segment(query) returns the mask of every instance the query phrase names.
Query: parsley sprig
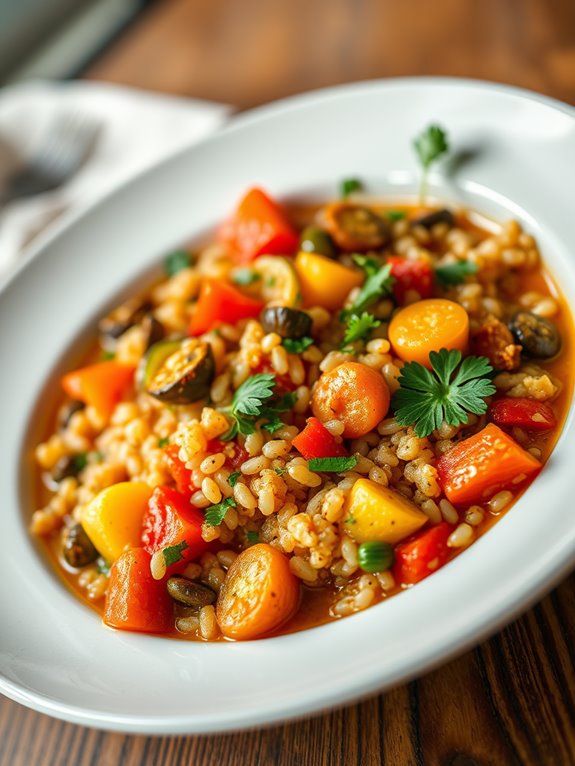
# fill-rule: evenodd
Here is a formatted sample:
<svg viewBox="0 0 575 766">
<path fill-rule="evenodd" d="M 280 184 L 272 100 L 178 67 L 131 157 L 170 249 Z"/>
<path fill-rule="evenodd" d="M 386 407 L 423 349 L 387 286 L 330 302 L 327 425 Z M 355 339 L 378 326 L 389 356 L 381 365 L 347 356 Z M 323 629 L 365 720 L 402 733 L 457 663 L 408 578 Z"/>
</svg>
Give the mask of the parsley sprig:
<svg viewBox="0 0 575 766">
<path fill-rule="evenodd" d="M 353 469 L 358 464 L 358 457 L 354 455 L 355 456 L 348 456 L 317 458 L 310 459 L 308 462 L 309 469 L 313 471 L 324 472 L 342 473 Z"/>
<path fill-rule="evenodd" d="M 231 507 L 236 507 L 237 504 L 233 497 L 228 497 L 222 501 L 207 508 L 204 513 L 204 518 L 206 523 L 211 526 L 218 526 L 222 523 L 227 511 Z"/>
<path fill-rule="evenodd" d="M 313 338 L 305 336 L 301 338 L 283 338 L 282 344 L 288 353 L 293 354 L 300 354 L 312 345 L 314 342 Z"/>
<path fill-rule="evenodd" d="M 367 340 L 370 336 L 373 330 L 381 325 L 381 322 L 368 312 L 364 312 L 360 315 L 352 314 L 347 318 L 347 325 L 341 348 L 345 348 L 350 344 L 359 340 Z"/>
<path fill-rule="evenodd" d="M 455 263 L 442 266 L 435 267 L 434 272 L 437 280 L 441 287 L 445 289 L 462 283 L 467 276 L 476 274 L 478 269 L 475 263 L 468 261 L 460 261 Z"/>
<path fill-rule="evenodd" d="M 429 357 L 432 367 L 432 371 L 417 362 L 409 362 L 404 365 L 398 380 L 400 387 L 393 397 L 392 403 L 398 423 L 405 426 L 412 425 L 417 436 L 422 437 L 428 436 L 444 422 L 453 426 L 467 423 L 468 413 L 483 414 L 487 408 L 485 398 L 494 394 L 496 390 L 489 376 L 494 371 L 487 358 L 480 356 L 469 356 L 462 361 L 461 351 L 442 348 L 439 352 L 431 351 Z"/>
<path fill-rule="evenodd" d="M 439 125 L 429 125 L 414 141 L 414 146 L 423 170 L 421 178 L 420 189 L 420 201 L 423 202 L 427 193 L 427 187 L 428 173 L 431 166 L 444 154 L 449 150 L 449 147 L 446 133 Z"/>
<path fill-rule="evenodd" d="M 380 298 L 391 293 L 391 289 L 394 279 L 391 275 L 391 266 L 387 264 L 383 266 L 376 260 L 367 256 L 357 254 L 352 256 L 354 261 L 365 273 L 366 279 L 358 295 L 351 306 L 342 312 L 342 316 L 346 319 L 353 314 L 359 315 L 369 306 Z"/>
<path fill-rule="evenodd" d="M 256 420 L 268 420 L 262 427 L 273 433 L 284 425 L 279 415 L 290 410 L 295 402 L 295 394 L 289 393 L 278 396 L 274 396 L 276 381 L 275 375 L 270 373 L 260 373 L 250 377 L 236 390 L 231 405 L 221 410 L 231 419 L 230 429 L 221 438 L 224 442 L 234 439 L 237 434 L 249 435 L 256 431 Z"/>
<path fill-rule="evenodd" d="M 175 545 L 164 548 L 162 551 L 163 556 L 166 566 L 169 566 L 182 560 L 183 558 L 182 552 L 189 547 L 187 542 L 184 540 L 179 543 Z"/>
</svg>

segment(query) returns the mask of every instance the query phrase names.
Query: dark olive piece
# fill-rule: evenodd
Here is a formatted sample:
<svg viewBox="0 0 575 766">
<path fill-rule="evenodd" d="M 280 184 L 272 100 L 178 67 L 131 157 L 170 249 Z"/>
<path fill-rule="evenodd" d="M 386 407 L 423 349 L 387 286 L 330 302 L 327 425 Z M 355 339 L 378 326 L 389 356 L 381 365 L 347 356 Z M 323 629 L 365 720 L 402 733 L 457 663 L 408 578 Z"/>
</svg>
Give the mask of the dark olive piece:
<svg viewBox="0 0 575 766">
<path fill-rule="evenodd" d="M 85 466 L 86 464 L 86 459 L 85 455 L 73 455 L 69 456 L 64 456 L 57 461 L 50 472 L 53 480 L 58 483 L 69 477 L 76 477 Z"/>
<path fill-rule="evenodd" d="M 520 345 L 527 356 L 538 359 L 549 359 L 553 357 L 559 352 L 561 345 L 561 337 L 555 325 L 547 319 L 536 315 L 529 311 L 521 310 L 514 315 L 509 324 L 510 329 L 516 341 Z"/>
<path fill-rule="evenodd" d="M 165 334 L 165 330 L 163 326 L 151 313 L 146 313 L 141 322 L 141 326 L 144 332 L 145 344 L 145 350 L 147 351 L 150 347 L 164 338 Z"/>
<path fill-rule="evenodd" d="M 326 206 L 323 211 L 324 224 L 326 228 L 338 247 L 347 252 L 361 252 L 380 249 L 386 245 L 389 240 L 389 227 L 387 222 L 371 208 L 346 201 L 342 201 Z"/>
<path fill-rule="evenodd" d="M 146 369 L 144 375 L 144 386 L 147 393 L 164 402 L 175 404 L 189 404 L 207 397 L 215 371 L 215 364 L 211 346 L 207 342 L 194 338 L 189 338 L 177 343 L 174 349 L 171 341 L 157 343 L 146 353 Z"/>
<path fill-rule="evenodd" d="M 214 603 L 217 597 L 216 593 L 209 587 L 191 580 L 182 576 L 175 576 L 169 578 L 167 582 L 167 589 L 170 596 L 179 603 L 187 606 L 200 608 Z"/>
<path fill-rule="evenodd" d="M 69 565 L 75 568 L 79 568 L 87 565 L 95 561 L 99 556 L 98 552 L 87 535 L 81 524 L 77 523 L 63 531 L 63 554 L 65 559 Z"/>
<path fill-rule="evenodd" d="M 321 254 L 332 258 L 337 256 L 337 250 L 331 237 L 325 230 L 314 226 L 308 226 L 302 232 L 300 239 L 300 244 L 299 249 L 308 252 Z"/>
<path fill-rule="evenodd" d="M 442 223 L 447 224 L 451 229 L 455 224 L 455 215 L 448 209 L 442 209 L 415 219 L 411 223 L 415 225 L 421 226 L 427 229 L 430 229 L 437 224 Z"/>
<path fill-rule="evenodd" d="M 262 311 L 261 318 L 262 326 L 266 333 L 276 333 L 283 338 L 299 339 L 310 334 L 312 326 L 312 318 L 304 311 L 287 307 L 271 306 L 266 308 Z"/>
<path fill-rule="evenodd" d="M 82 402 L 77 400 L 71 400 L 65 403 L 60 409 L 58 413 L 58 425 L 60 430 L 66 429 L 70 422 L 72 417 L 75 413 L 85 409 L 86 405 Z"/>
<path fill-rule="evenodd" d="M 149 302 L 143 302 L 139 299 L 133 299 L 121 305 L 111 312 L 99 322 L 98 327 L 101 334 L 110 338 L 117 339 L 132 326 L 141 320 L 145 313 L 151 310 L 152 306 Z"/>
</svg>

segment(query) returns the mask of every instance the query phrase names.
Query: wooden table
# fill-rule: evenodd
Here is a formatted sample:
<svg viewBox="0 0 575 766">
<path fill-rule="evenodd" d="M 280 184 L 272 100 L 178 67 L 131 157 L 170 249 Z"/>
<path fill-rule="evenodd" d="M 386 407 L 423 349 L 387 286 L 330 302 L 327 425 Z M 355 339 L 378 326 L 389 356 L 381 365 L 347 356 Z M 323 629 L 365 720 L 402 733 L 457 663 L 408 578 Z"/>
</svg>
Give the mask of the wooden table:
<svg viewBox="0 0 575 766">
<path fill-rule="evenodd" d="M 160 0 L 89 69 L 87 77 L 161 91 L 229 102 L 242 109 L 300 91 L 358 79 L 427 74 L 475 77 L 525 86 L 575 104 L 575 2 L 569 0 L 270 0 Z M 197 766 L 323 766 L 330 763 L 345 766 L 487 766 L 573 766 L 575 760 L 575 580 L 572 576 L 525 616 L 481 646 L 419 680 L 358 705 L 309 720 L 268 730 L 213 737 L 146 738 L 103 733 L 55 721 L 2 698 L 0 702 L 0 765 L 5 766 L 174 766 L 181 763 Z"/>
</svg>

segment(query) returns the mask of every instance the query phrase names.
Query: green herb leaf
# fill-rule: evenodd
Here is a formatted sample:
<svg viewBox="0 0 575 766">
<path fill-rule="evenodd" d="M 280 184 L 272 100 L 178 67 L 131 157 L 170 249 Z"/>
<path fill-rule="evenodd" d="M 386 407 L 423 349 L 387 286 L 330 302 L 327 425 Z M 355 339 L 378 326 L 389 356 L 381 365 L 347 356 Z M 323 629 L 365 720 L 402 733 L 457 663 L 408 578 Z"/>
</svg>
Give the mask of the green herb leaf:
<svg viewBox="0 0 575 766">
<path fill-rule="evenodd" d="M 367 340 L 371 334 L 372 330 L 380 326 L 382 323 L 371 314 L 364 311 L 361 315 L 353 314 L 347 319 L 347 326 L 341 349 L 344 350 L 349 344 L 359 340 Z"/>
<path fill-rule="evenodd" d="M 255 544 L 259 542 L 259 532 L 250 530 L 246 532 L 246 537 L 247 541 L 251 544 Z"/>
<path fill-rule="evenodd" d="M 88 464 L 88 453 L 82 452 L 84 453 L 79 453 L 73 456 L 72 460 L 75 469 L 78 472 L 82 471 Z"/>
<path fill-rule="evenodd" d="M 236 502 L 232 497 L 228 497 L 221 502 L 207 508 L 204 513 L 205 522 L 212 526 L 217 526 L 221 524 L 229 507 L 236 507 Z"/>
<path fill-rule="evenodd" d="M 170 441 L 169 438 L 165 437 L 158 440 L 158 447 L 160 448 L 164 448 L 169 445 Z"/>
<path fill-rule="evenodd" d="M 385 212 L 384 216 L 390 220 L 390 221 L 395 222 L 402 220 L 407 217 L 407 212 L 403 211 L 390 210 Z"/>
<path fill-rule="evenodd" d="M 261 280 L 261 275 L 255 271 L 248 268 L 236 269 L 232 274 L 232 282 L 238 285 L 245 286 L 250 285 L 257 281 Z"/>
<path fill-rule="evenodd" d="M 354 178 L 350 179 L 345 179 L 341 182 L 340 187 L 340 191 L 341 197 L 345 198 L 354 192 L 363 190 L 363 185 L 361 181 L 357 179 Z"/>
<path fill-rule="evenodd" d="M 191 265 L 191 256 L 189 252 L 183 251 L 177 251 L 166 257 L 164 264 L 164 268 L 167 275 L 171 277 Z"/>
<path fill-rule="evenodd" d="M 391 275 L 391 266 L 389 263 L 382 266 L 375 259 L 361 255 L 352 255 L 354 261 L 359 267 L 363 269 L 366 275 L 366 280 L 352 306 L 342 312 L 343 316 L 347 317 L 353 314 L 359 315 L 370 305 L 382 297 L 391 293 L 391 288 L 395 280 Z"/>
<path fill-rule="evenodd" d="M 358 458 L 354 455 L 349 457 L 331 457 L 310 459 L 308 462 L 309 469 L 313 471 L 324 472 L 342 473 L 355 467 L 358 462 Z"/>
<path fill-rule="evenodd" d="M 487 358 L 480 356 L 469 356 L 462 361 L 461 351 L 443 349 L 438 352 L 430 352 L 431 371 L 416 362 L 409 362 L 404 365 L 398 380 L 400 387 L 393 396 L 392 403 L 398 423 L 405 426 L 412 425 L 417 436 L 422 437 L 428 436 L 444 422 L 449 425 L 456 426 L 467 422 L 468 413 L 483 414 L 487 408 L 485 398 L 494 394 L 496 390 L 490 379 L 493 370 Z"/>
<path fill-rule="evenodd" d="M 276 381 L 274 374 L 268 373 L 261 373 L 252 376 L 245 381 L 236 391 L 233 398 L 232 408 L 234 412 L 242 413 L 248 415 L 259 416 L 264 402 L 272 397 Z"/>
<path fill-rule="evenodd" d="M 111 565 L 104 558 L 100 557 L 96 560 L 96 565 L 97 571 L 101 574 L 103 574 L 108 577 L 110 573 Z"/>
<path fill-rule="evenodd" d="M 221 437 L 222 441 L 228 441 L 234 438 L 239 433 L 246 435 L 254 433 L 256 429 L 255 424 L 257 420 L 264 419 L 270 422 L 263 427 L 272 432 L 285 424 L 278 418 L 279 413 L 288 411 L 292 408 L 296 398 L 292 393 L 273 398 L 274 390 L 276 383 L 276 376 L 270 373 L 260 373 L 249 378 L 236 390 L 231 406 L 222 409 L 231 419 L 232 423 L 229 430 Z"/>
<path fill-rule="evenodd" d="M 103 350 L 101 354 L 101 360 L 104 361 L 109 361 L 113 360 L 117 357 L 116 356 L 115 352 L 106 350 Z"/>
<path fill-rule="evenodd" d="M 279 476 L 284 476 L 287 471 L 288 470 L 284 467 L 278 467 L 274 468 L 275 473 Z"/>
<path fill-rule="evenodd" d="M 440 127 L 436 125 L 429 125 L 414 141 L 414 147 L 423 169 L 420 187 L 420 200 L 424 201 L 427 191 L 427 177 L 429 169 L 433 163 L 449 150 L 449 147 L 446 132 Z"/>
<path fill-rule="evenodd" d="M 457 285 L 463 282 L 467 276 L 476 274 L 478 269 L 477 264 L 469 261 L 457 261 L 459 262 L 443 266 L 439 266 L 434 269 L 435 276 L 440 285 L 445 289 L 451 286 Z"/>
<path fill-rule="evenodd" d="M 283 338 L 282 344 L 288 353 L 293 354 L 299 354 L 301 353 L 311 346 L 314 342 L 313 338 L 307 337 L 297 338 L 299 339 L 287 338 Z"/>
<path fill-rule="evenodd" d="M 104 455 L 101 451 L 96 451 L 92 453 L 93 457 L 96 462 L 102 462 L 104 459 Z"/>
<path fill-rule="evenodd" d="M 169 566 L 173 564 L 178 562 L 183 559 L 182 552 L 188 548 L 188 544 L 184 539 L 183 541 L 173 546 L 166 547 L 162 551 L 163 556 L 166 566 Z"/>
<path fill-rule="evenodd" d="M 232 473 L 231 473 L 228 478 L 228 482 L 231 487 L 234 488 L 237 483 L 237 482 L 241 475 L 241 471 L 236 471 Z"/>
</svg>

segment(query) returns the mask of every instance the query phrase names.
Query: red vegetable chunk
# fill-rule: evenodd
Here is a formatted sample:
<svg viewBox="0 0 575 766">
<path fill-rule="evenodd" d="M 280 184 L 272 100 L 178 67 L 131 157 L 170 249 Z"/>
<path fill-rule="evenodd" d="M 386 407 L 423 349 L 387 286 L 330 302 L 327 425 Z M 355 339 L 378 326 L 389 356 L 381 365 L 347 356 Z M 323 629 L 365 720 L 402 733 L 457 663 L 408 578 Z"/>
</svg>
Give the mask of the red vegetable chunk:
<svg viewBox="0 0 575 766">
<path fill-rule="evenodd" d="M 316 458 L 337 457 L 347 456 L 347 452 L 342 444 L 336 441 L 335 437 L 328 431 L 318 419 L 314 417 L 310 417 L 303 431 L 293 439 L 292 444 L 302 455 L 307 460 Z"/>
<path fill-rule="evenodd" d="M 467 505 L 483 502 L 499 490 L 507 488 L 519 477 L 530 478 L 535 476 L 541 468 L 541 464 L 495 424 L 488 424 L 485 428 L 473 436 L 461 442 L 438 460 L 437 467 L 440 482 L 448 500 L 457 505 Z"/>
<path fill-rule="evenodd" d="M 451 550 L 447 545 L 447 541 L 454 527 L 446 522 L 441 523 L 418 534 L 410 540 L 402 543 L 395 548 L 395 559 L 393 569 L 393 574 L 397 583 L 409 585 L 417 583 L 444 565 L 448 560 Z"/>
<path fill-rule="evenodd" d="M 111 568 L 109 585 L 106 594 L 105 607 L 103 620 L 107 625 L 122 630 L 152 633 L 165 633 L 171 631 L 173 620 L 173 603 L 166 589 L 165 582 L 153 580 L 150 570 L 150 554 L 142 548 L 135 548 L 126 551 L 118 558 Z"/>
<path fill-rule="evenodd" d="M 392 286 L 394 297 L 399 305 L 404 305 L 407 291 L 416 291 L 422 300 L 432 297 L 434 280 L 432 267 L 423 262 L 411 260 L 397 256 L 389 256 L 386 261 L 391 267 L 391 274 L 395 281 Z"/>
<path fill-rule="evenodd" d="M 259 315 L 263 307 L 263 303 L 245 295 L 231 285 L 208 277 L 203 283 L 193 316 L 190 321 L 187 333 L 191 336 L 198 336 L 215 328 L 222 323 L 234 324 L 242 319 L 255 318 Z"/>
<path fill-rule="evenodd" d="M 549 404 L 528 398 L 515 398 L 505 397 L 494 401 L 490 407 L 491 418 L 496 425 L 506 427 L 520 427 L 528 430 L 543 431 L 555 429 L 557 422 L 554 411 Z"/>
<path fill-rule="evenodd" d="M 164 451 L 169 471 L 173 478 L 177 489 L 182 495 L 189 499 L 193 491 L 197 488 L 193 485 L 192 478 L 192 471 L 179 459 L 179 445 L 173 444 L 166 447 Z"/>
<path fill-rule="evenodd" d="M 180 552 L 182 559 L 186 561 L 196 558 L 207 550 L 208 544 L 201 538 L 201 527 L 204 520 L 203 513 L 191 505 L 185 496 L 171 487 L 161 486 L 155 488 L 144 516 L 142 528 L 142 543 L 144 548 L 148 553 L 152 554 L 159 550 L 185 543 Z"/>
<path fill-rule="evenodd" d="M 298 247 L 299 239 L 296 231 L 292 228 L 280 206 L 259 188 L 251 188 L 241 201 L 232 219 L 226 223 L 220 232 L 220 240 L 226 244 L 239 262 L 246 263 L 263 254 L 293 254 Z"/>
</svg>

